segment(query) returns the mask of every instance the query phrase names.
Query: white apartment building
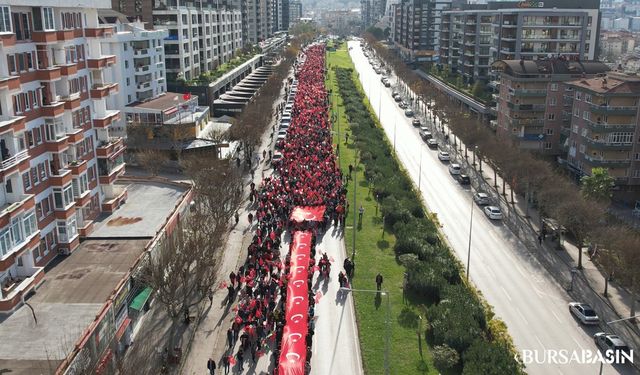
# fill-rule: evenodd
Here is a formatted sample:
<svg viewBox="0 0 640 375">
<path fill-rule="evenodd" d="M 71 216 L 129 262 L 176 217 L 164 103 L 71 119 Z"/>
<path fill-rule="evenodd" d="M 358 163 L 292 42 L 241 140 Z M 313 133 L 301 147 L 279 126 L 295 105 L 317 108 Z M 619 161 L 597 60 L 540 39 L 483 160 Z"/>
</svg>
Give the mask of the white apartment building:
<svg viewBox="0 0 640 375">
<path fill-rule="evenodd" d="M 123 111 L 127 105 L 137 102 L 144 102 L 166 92 L 166 74 L 164 64 L 164 39 L 169 33 L 165 30 L 145 30 L 143 22 L 125 23 L 108 24 L 115 28 L 116 32 L 101 40 L 102 50 L 119 57 L 119 63 L 113 68 L 114 74 L 114 81 L 119 85 L 119 95 L 114 97 L 114 105 L 118 110 Z M 126 137 L 125 121 L 121 118 L 112 127 L 115 136 Z"/>
<path fill-rule="evenodd" d="M 153 9 L 153 22 L 155 30 L 165 30 L 169 33 L 165 40 L 165 65 L 168 81 L 174 81 L 179 78 L 189 80 L 197 78 L 201 73 L 212 70 L 232 58 L 235 50 L 243 48 L 242 39 L 242 18 L 241 11 L 219 8 L 209 5 L 203 5 L 198 7 L 184 6 L 174 6 L 164 4 Z"/>
<path fill-rule="evenodd" d="M 45 267 L 57 254 L 72 251 L 79 246 L 79 239 L 92 231 L 94 221 L 101 211 L 114 211 L 127 196 L 126 190 L 113 183 L 125 171 L 123 139 L 113 136 L 111 127 L 120 117 L 120 111 L 116 109 L 116 98 L 120 88 L 115 79 L 115 66 L 121 61 L 101 42 L 115 33 L 114 27 L 101 27 L 98 22 L 97 8 L 109 9 L 110 0 L 4 0 L 0 6 L 0 119 L 0 258 L 0 312 L 13 311 L 42 279 Z"/>
</svg>

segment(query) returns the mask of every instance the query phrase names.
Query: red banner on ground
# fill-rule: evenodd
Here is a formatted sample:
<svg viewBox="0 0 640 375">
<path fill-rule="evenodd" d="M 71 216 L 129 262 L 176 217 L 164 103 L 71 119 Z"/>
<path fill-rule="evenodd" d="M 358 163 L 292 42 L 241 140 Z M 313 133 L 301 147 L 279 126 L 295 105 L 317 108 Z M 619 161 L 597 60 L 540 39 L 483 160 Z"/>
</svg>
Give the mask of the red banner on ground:
<svg viewBox="0 0 640 375">
<path fill-rule="evenodd" d="M 298 206 L 293 209 L 290 216 L 290 220 L 296 223 L 301 223 L 305 221 L 314 221 L 318 222 L 323 221 L 326 207 L 324 206 L 306 206 L 304 207 Z"/>
</svg>

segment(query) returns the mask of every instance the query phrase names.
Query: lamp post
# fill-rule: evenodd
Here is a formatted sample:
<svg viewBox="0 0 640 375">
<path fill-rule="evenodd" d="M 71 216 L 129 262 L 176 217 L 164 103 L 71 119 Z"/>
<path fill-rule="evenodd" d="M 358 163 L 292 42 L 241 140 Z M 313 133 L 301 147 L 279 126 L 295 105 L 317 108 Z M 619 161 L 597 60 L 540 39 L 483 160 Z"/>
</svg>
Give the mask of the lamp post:
<svg viewBox="0 0 640 375">
<path fill-rule="evenodd" d="M 374 293 L 386 296 L 387 306 L 386 320 L 385 324 L 386 324 L 385 346 L 384 361 L 385 371 L 385 375 L 390 375 L 389 357 L 391 328 L 390 330 L 390 296 L 388 291 L 371 290 L 359 289 L 354 289 L 342 287 L 340 290 L 350 292 L 357 292 Z"/>
<path fill-rule="evenodd" d="M 355 160 L 355 164 L 353 173 L 354 175 L 354 184 L 353 207 L 353 239 L 352 256 L 352 260 L 355 264 L 356 239 L 356 230 L 357 226 L 356 217 L 356 212 L 357 206 L 356 202 L 357 182 L 358 155 L 358 149 L 356 149 Z"/>
<path fill-rule="evenodd" d="M 474 201 L 472 196 L 471 201 L 471 206 L 470 225 L 469 229 L 468 250 L 468 254 L 467 263 L 466 274 L 467 282 L 469 279 L 470 261 L 471 249 L 472 231 L 473 217 L 474 205 Z"/>
<path fill-rule="evenodd" d="M 476 146 L 478 145 L 474 146 L 473 157 L 473 162 L 472 164 L 475 168 L 476 162 L 476 154 L 478 146 Z"/>
</svg>

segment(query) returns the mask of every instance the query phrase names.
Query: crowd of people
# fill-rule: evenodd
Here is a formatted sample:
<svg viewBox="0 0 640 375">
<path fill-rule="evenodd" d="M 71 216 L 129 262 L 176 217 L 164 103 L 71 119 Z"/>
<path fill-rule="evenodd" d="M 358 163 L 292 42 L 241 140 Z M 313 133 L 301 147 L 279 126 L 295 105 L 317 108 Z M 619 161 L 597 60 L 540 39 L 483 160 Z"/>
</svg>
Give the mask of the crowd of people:
<svg viewBox="0 0 640 375">
<path fill-rule="evenodd" d="M 320 222 L 344 222 L 346 191 L 342 183 L 342 175 L 337 165 L 331 139 L 327 94 L 324 85 L 324 45 L 312 45 L 299 55 L 295 68 L 295 77 L 298 81 L 298 88 L 292 110 L 292 120 L 286 138 L 277 146 L 282 150 L 283 160 L 278 165 L 273 176 L 263 179 L 259 187 L 251 186 L 251 201 L 255 208 L 255 214 L 250 214 L 249 221 L 255 230 L 246 261 L 238 270 L 230 275 L 228 289 L 228 304 L 238 301 L 232 328 L 227 332 L 228 350 L 223 360 L 225 364 L 237 364 L 240 370 L 244 368 L 244 362 L 250 359 L 254 362 L 267 350 L 273 350 L 276 363 L 273 373 L 280 373 L 278 364 L 280 341 L 286 324 L 284 306 L 286 299 L 290 257 L 288 253 L 281 257 L 280 250 L 282 233 L 287 229 L 289 216 L 295 206 L 324 206 L 324 216 Z M 311 339 L 313 332 L 313 311 L 315 302 L 309 285 L 309 333 L 305 340 L 307 348 L 306 373 L 310 370 L 309 361 L 311 357 Z M 309 264 L 309 283 L 316 268 L 313 259 L 315 255 L 315 234 L 311 242 L 311 260 Z"/>
</svg>

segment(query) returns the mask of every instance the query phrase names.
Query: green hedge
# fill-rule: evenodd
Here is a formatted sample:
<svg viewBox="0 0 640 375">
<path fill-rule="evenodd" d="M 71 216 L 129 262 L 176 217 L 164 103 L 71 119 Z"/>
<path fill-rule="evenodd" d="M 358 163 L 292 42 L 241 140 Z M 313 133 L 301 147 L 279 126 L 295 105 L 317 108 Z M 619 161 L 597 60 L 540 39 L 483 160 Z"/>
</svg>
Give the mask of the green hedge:
<svg viewBox="0 0 640 375">
<path fill-rule="evenodd" d="M 425 213 L 421 200 L 412 183 L 395 158 L 383 131 L 365 104 L 363 96 L 357 86 L 352 69 L 334 68 L 340 92 L 350 123 L 356 147 L 361 151 L 360 160 L 364 166 L 367 179 L 372 180 L 376 198 L 380 203 L 385 227 L 393 233 L 397 239 L 394 249 L 396 256 L 409 260 L 404 262 L 407 272 L 407 290 L 428 305 L 427 316 L 429 323 L 427 335 L 433 345 L 454 348 L 462 359 L 462 367 L 465 374 L 469 371 L 493 365 L 482 361 L 497 359 L 501 365 L 498 371 L 509 370 L 503 373 L 517 374 L 523 372 L 523 366 L 514 357 L 510 340 L 495 340 L 494 328 L 503 327 L 493 322 L 491 309 L 486 307 L 475 291 L 462 281 L 460 264 L 451 251 L 440 239 L 437 221 Z"/>
</svg>

